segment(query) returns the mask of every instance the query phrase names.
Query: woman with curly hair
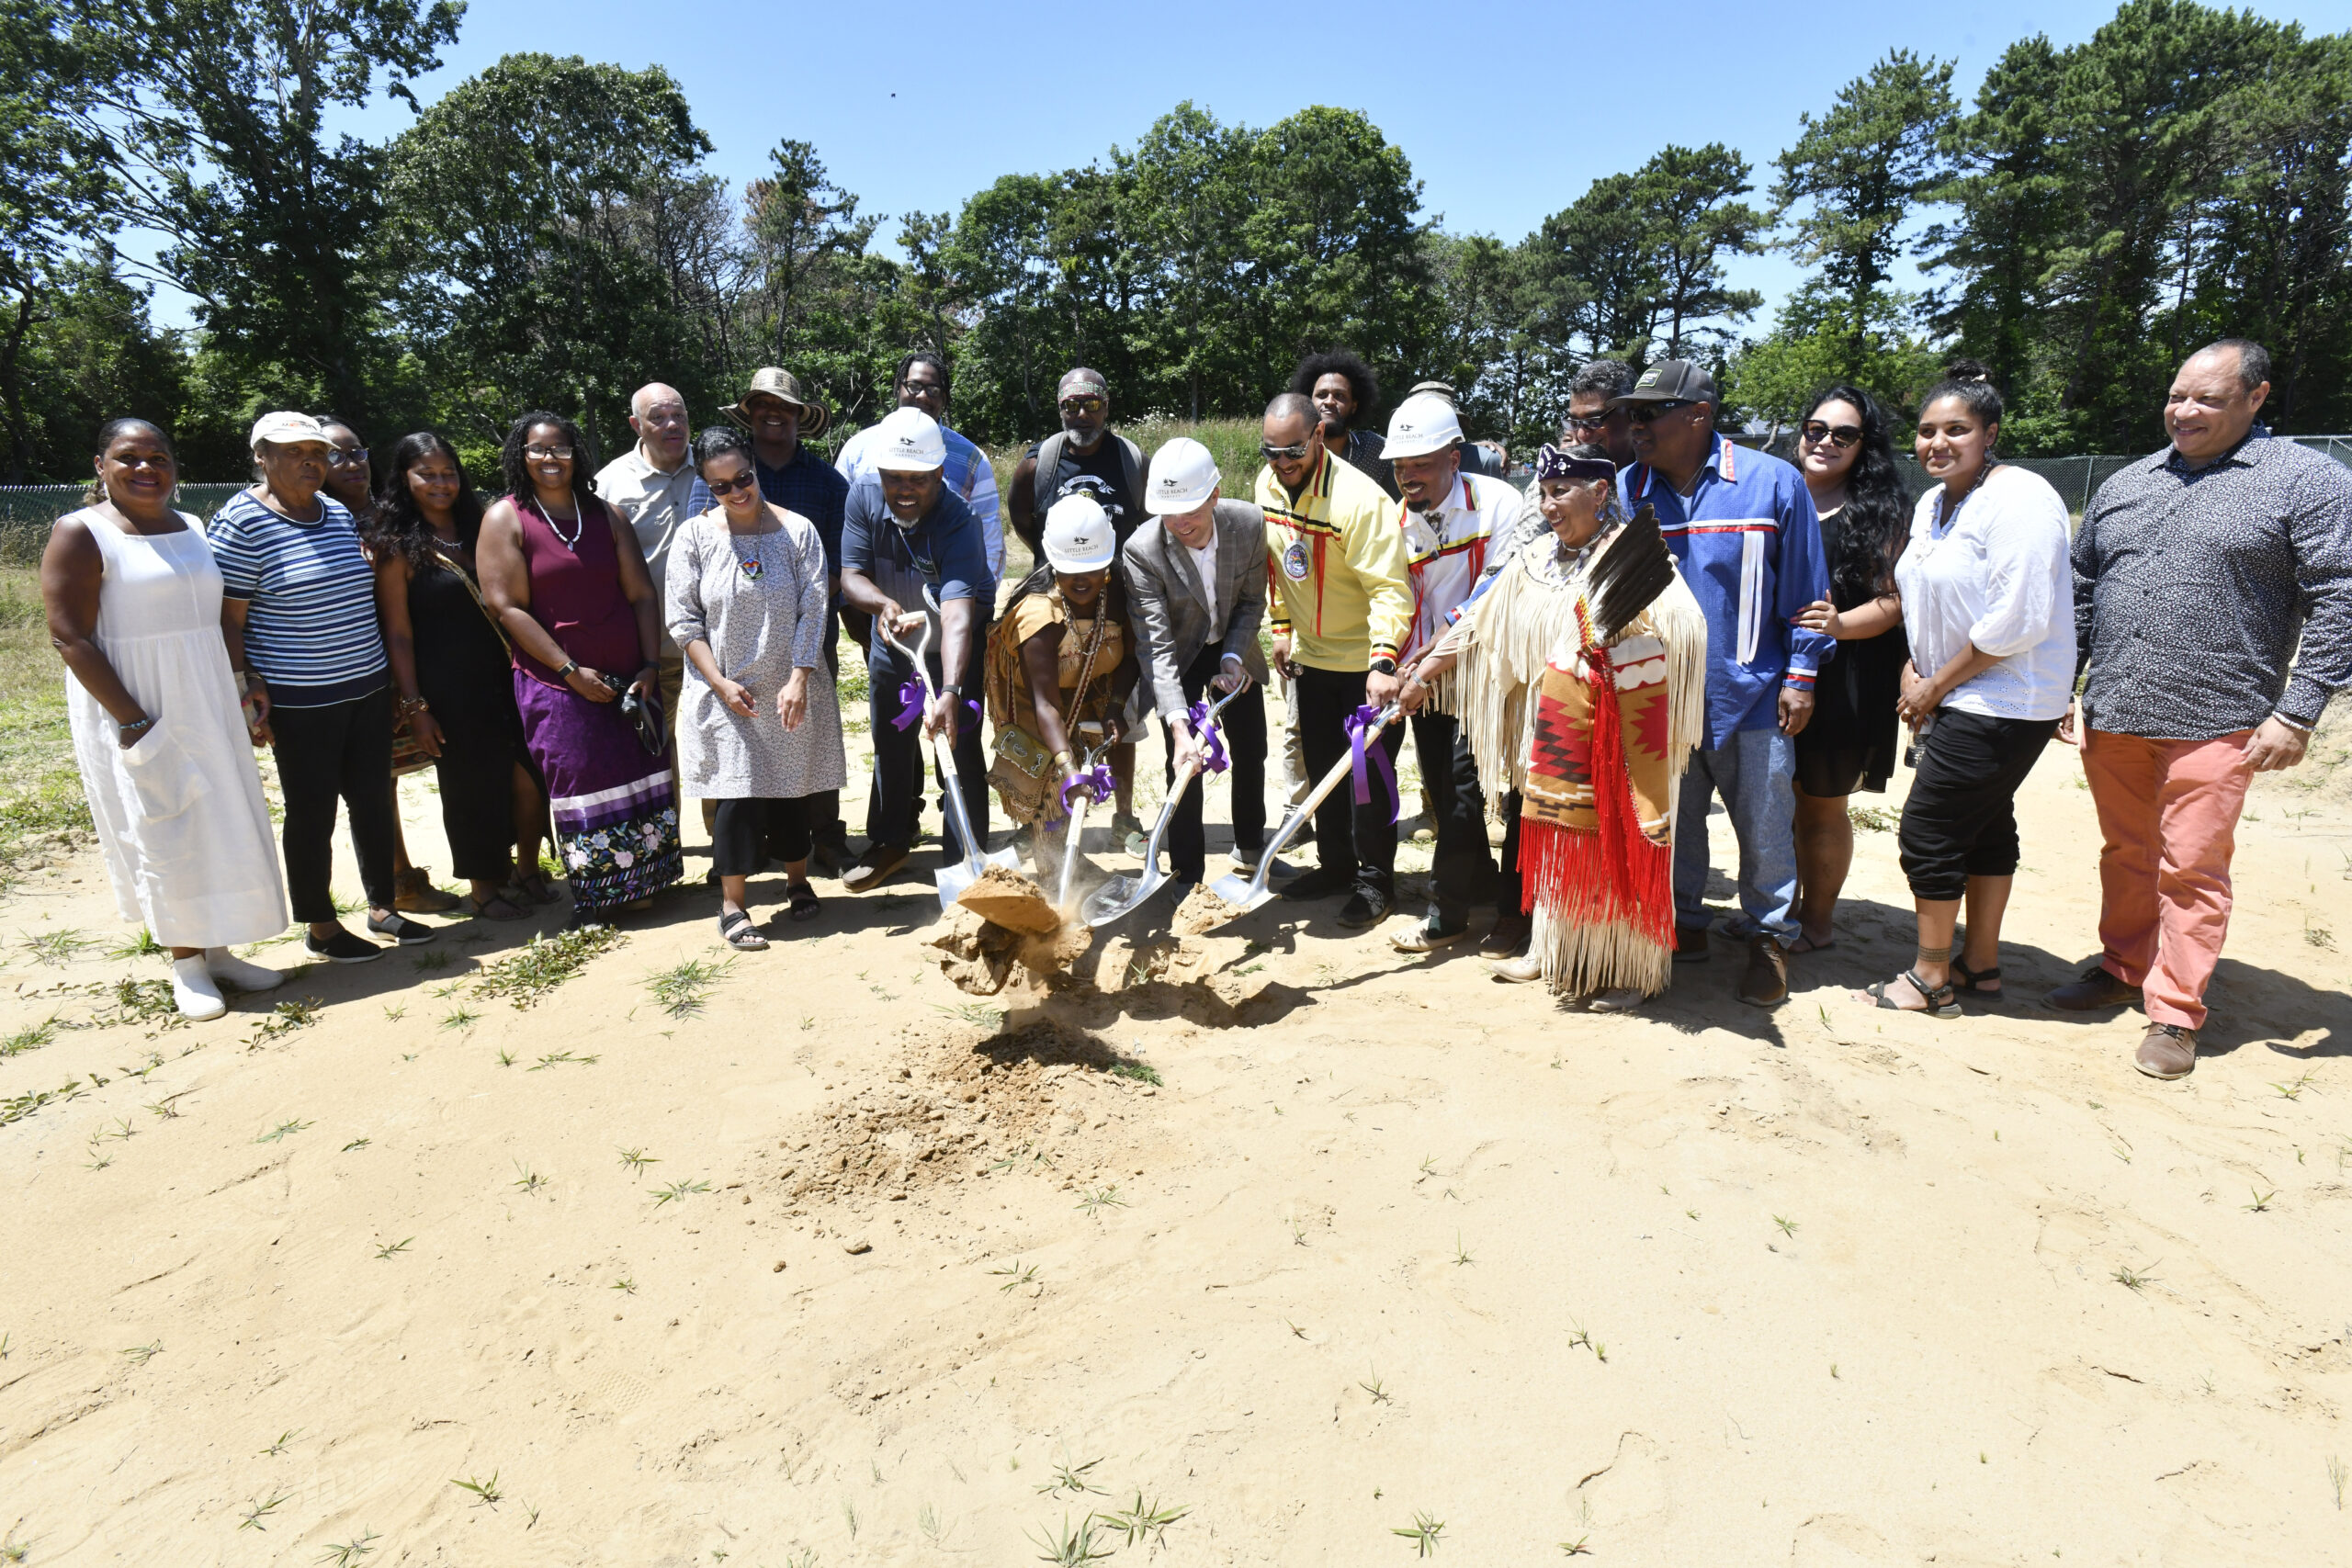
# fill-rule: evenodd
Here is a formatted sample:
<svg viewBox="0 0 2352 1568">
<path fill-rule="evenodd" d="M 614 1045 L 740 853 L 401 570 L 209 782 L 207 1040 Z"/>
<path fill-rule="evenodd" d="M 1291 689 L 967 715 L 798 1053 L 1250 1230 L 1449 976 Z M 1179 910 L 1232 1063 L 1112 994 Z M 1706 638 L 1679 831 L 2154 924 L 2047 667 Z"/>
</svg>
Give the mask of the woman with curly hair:
<svg viewBox="0 0 2352 1568">
<path fill-rule="evenodd" d="M 484 513 L 455 451 L 439 434 L 421 431 L 401 440 L 361 530 L 375 562 L 378 604 L 401 714 L 418 748 L 434 763 L 454 873 L 472 885 L 465 911 L 500 921 L 524 918 L 518 899 L 550 902 L 555 894 L 537 867 L 546 805 L 526 761 L 504 635 L 481 595 L 474 559 Z"/>
<path fill-rule="evenodd" d="M 483 517 L 478 548 L 481 587 L 512 646 L 513 684 L 526 743 L 546 785 L 560 852 L 572 894 L 574 927 L 606 920 L 614 911 L 639 908 L 681 875 L 679 826 L 657 683 L 661 604 L 634 530 L 590 485 L 595 465 L 574 423 L 552 412 L 532 412 L 516 422 L 503 445 L 503 470 L 510 491 Z"/>
<path fill-rule="evenodd" d="M 1816 393 L 1798 424 L 1798 464 L 1820 520 L 1824 555 L 1830 567 L 1830 597 L 1805 607 L 1797 625 L 1838 638 L 1838 656 L 1822 669 L 1813 718 L 1796 739 L 1794 840 L 1799 878 L 1797 954 L 1834 946 L 1833 916 L 1854 852 L 1848 798 L 1855 789 L 1883 793 L 1897 756 L 1895 709 L 1908 648 L 1894 572 L 1909 534 L 1909 495 L 1895 464 L 1886 416 L 1875 399 L 1857 388 L 1840 383 Z"/>
</svg>

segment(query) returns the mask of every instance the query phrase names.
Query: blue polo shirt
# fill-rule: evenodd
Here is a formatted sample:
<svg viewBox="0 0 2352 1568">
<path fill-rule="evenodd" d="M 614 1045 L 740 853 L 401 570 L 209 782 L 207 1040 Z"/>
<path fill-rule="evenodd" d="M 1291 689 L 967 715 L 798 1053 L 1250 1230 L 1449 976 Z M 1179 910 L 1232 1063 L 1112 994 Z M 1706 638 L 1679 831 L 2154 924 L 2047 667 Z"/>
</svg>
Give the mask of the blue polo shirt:
<svg viewBox="0 0 2352 1568">
<path fill-rule="evenodd" d="M 1708 749 L 1719 747 L 1736 732 L 1777 725 L 1777 693 L 1783 684 L 1811 692 L 1819 668 L 1836 652 L 1833 638 L 1792 626 L 1792 620 L 1806 604 L 1828 597 L 1827 571 L 1816 513 L 1802 477 L 1792 465 L 1724 438 L 1700 472 L 1694 492 L 1687 500 L 1646 464 L 1636 464 L 1619 475 L 1621 499 L 1630 513 L 1646 503 L 1654 506 L 1662 533 L 1706 619 L 1709 637 L 1707 692 Z"/>
<path fill-rule="evenodd" d="M 843 571 L 859 571 L 905 610 L 922 608 L 922 588 L 931 586 L 940 600 L 968 599 L 979 601 L 978 624 L 984 626 L 994 604 L 996 584 L 988 564 L 984 535 L 978 519 L 961 499 L 944 487 L 933 509 L 912 527 L 901 527 L 890 512 L 878 484 L 853 486 L 849 493 L 842 535 L 841 563 Z M 869 654 L 882 648 L 877 624 Z"/>
</svg>

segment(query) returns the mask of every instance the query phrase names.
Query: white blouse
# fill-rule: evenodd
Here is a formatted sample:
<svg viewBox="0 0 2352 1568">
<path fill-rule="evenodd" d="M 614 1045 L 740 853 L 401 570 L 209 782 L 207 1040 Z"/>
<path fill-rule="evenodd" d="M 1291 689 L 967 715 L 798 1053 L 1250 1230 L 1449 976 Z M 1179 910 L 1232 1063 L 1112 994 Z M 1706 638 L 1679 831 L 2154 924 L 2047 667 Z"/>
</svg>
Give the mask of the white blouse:
<svg viewBox="0 0 2352 1568">
<path fill-rule="evenodd" d="M 2050 483 L 2022 468 L 2003 465 L 1985 476 L 1939 528 L 1937 520 L 1945 487 L 1935 485 L 1917 502 L 1907 547 L 1895 569 L 1914 669 L 1925 679 L 1972 646 L 2001 660 L 1952 690 L 1943 705 L 1958 710 L 1999 718 L 2049 720 L 2064 716 L 2074 687 L 2075 655 L 2068 512 Z"/>
</svg>

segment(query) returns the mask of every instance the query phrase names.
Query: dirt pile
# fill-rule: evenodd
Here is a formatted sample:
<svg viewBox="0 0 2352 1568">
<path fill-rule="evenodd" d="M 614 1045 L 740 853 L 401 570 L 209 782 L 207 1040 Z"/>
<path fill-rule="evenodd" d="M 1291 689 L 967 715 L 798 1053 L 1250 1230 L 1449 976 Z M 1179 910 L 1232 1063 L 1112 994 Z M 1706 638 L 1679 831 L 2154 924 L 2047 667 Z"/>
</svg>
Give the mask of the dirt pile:
<svg viewBox="0 0 2352 1568">
<path fill-rule="evenodd" d="M 1244 912 L 1215 892 L 1208 883 L 1203 882 L 1184 899 L 1173 917 L 1171 929 L 1181 936 L 1199 936 L 1226 923 Z"/>
</svg>

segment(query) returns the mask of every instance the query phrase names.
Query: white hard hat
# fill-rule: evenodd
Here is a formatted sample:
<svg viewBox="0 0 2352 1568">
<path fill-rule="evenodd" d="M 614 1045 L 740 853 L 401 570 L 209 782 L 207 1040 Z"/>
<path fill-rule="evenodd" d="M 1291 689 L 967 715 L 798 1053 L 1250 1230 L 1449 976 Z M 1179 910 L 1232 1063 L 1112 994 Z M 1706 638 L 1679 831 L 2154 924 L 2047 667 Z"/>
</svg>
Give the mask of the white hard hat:
<svg viewBox="0 0 2352 1568">
<path fill-rule="evenodd" d="M 1188 437 L 1174 437 L 1160 447 L 1151 458 L 1144 502 L 1146 511 L 1155 515 L 1182 514 L 1196 510 L 1216 492 L 1221 477 L 1213 455 L 1204 444 Z"/>
<path fill-rule="evenodd" d="M 876 426 L 873 460 L 876 468 L 894 471 L 922 471 L 943 468 L 946 457 L 944 440 L 937 423 L 928 414 L 914 407 L 901 407 L 889 413 Z"/>
<path fill-rule="evenodd" d="M 250 448 L 257 454 L 264 444 L 288 445 L 309 442 L 326 444 L 328 439 L 323 425 L 313 417 L 301 412 L 282 411 L 264 414 L 252 428 Z"/>
<path fill-rule="evenodd" d="M 1116 555 L 1116 536 L 1108 514 L 1097 502 L 1086 495 L 1071 493 L 1056 502 L 1046 514 L 1043 533 L 1043 547 L 1048 561 L 1056 571 L 1073 575 L 1101 570 L 1111 566 Z"/>
<path fill-rule="evenodd" d="M 1464 440 L 1458 415 L 1452 402 L 1435 394 L 1424 392 L 1407 397 L 1392 414 L 1382 456 L 1387 458 L 1412 457 L 1437 452 Z"/>
</svg>

